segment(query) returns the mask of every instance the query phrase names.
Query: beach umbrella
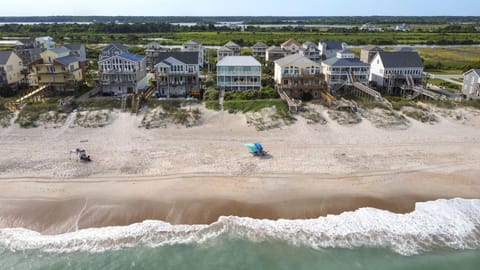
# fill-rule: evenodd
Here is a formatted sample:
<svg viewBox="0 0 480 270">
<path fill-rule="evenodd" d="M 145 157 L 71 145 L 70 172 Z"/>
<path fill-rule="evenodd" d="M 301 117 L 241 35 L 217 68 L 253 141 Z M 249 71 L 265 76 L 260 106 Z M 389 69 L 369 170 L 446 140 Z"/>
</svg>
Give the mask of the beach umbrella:
<svg viewBox="0 0 480 270">
<path fill-rule="evenodd" d="M 244 146 L 248 148 L 249 148 L 249 152 L 251 153 L 262 152 L 263 150 L 263 145 L 262 147 L 261 143 L 255 142 L 257 143 L 253 143 L 243 144 L 243 146 Z"/>
</svg>

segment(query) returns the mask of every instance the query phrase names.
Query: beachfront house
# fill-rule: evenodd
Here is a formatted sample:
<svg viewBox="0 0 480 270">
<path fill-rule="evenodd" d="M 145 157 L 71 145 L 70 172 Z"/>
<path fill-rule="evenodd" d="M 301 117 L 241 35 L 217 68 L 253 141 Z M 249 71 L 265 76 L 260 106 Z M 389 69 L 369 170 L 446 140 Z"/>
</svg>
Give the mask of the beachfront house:
<svg viewBox="0 0 480 270">
<path fill-rule="evenodd" d="M 217 86 L 219 89 L 230 90 L 258 90 L 261 86 L 261 65 L 253 56 L 227 56 L 217 63 Z"/>
<path fill-rule="evenodd" d="M 159 53 L 168 51 L 159 44 L 155 42 L 151 42 L 146 45 L 145 53 L 146 55 L 146 65 L 148 70 L 153 70 L 155 65 L 160 62 L 159 57 Z"/>
<path fill-rule="evenodd" d="M 467 98 L 472 99 L 480 99 L 480 69 L 471 69 L 463 74 L 464 76 L 462 91 L 462 92 Z"/>
<path fill-rule="evenodd" d="M 85 68 L 82 59 L 76 56 L 71 54 L 70 50 L 63 47 L 61 48 L 49 49 L 41 53 L 41 59 L 37 60 L 32 63 L 32 69 L 33 73 L 30 77 L 30 84 L 35 87 L 41 87 L 39 86 L 49 85 L 51 89 L 62 92 L 65 91 L 73 91 L 78 90 L 81 85 L 83 85 L 85 78 Z"/>
<path fill-rule="evenodd" d="M 315 62 L 300 54 L 293 54 L 277 60 L 274 63 L 274 78 L 277 88 L 286 92 L 287 95 L 296 98 L 301 98 L 307 95 L 313 98 L 319 98 L 321 91 L 326 91 L 327 87 L 324 78 L 324 76 L 321 72 L 321 66 L 319 63 Z"/>
<path fill-rule="evenodd" d="M 224 46 L 221 46 L 217 51 L 217 61 L 221 61 L 222 60 L 226 57 L 230 56 L 234 56 L 234 52 L 231 49 Z"/>
<path fill-rule="evenodd" d="M 200 88 L 200 82 L 199 78 L 200 66 L 198 62 L 199 58 L 198 56 L 199 52 L 193 51 L 182 51 L 178 52 L 163 52 L 159 54 L 160 62 L 156 64 L 154 68 L 156 85 L 157 85 L 157 92 L 159 97 L 186 97 L 190 95 L 198 95 Z"/>
<path fill-rule="evenodd" d="M 128 47 L 122 44 L 116 43 L 112 43 L 103 48 L 99 55 L 99 61 L 105 59 L 124 53 L 128 53 L 129 52 Z"/>
<path fill-rule="evenodd" d="M 22 60 L 24 66 L 26 67 L 36 60 L 40 59 L 41 57 L 40 55 L 43 49 L 35 47 L 35 42 L 31 40 L 19 40 L 15 45 L 15 46 L 13 50 Z"/>
<path fill-rule="evenodd" d="M 0 51 L 0 87 L 6 85 L 13 89 L 17 89 L 19 85 L 23 79 L 22 71 L 24 67 L 21 59 L 15 52 L 11 51 Z"/>
<path fill-rule="evenodd" d="M 111 95 L 120 95 L 130 93 L 135 93 L 147 87 L 146 64 L 146 58 L 143 56 L 129 53 L 126 46 L 119 44 L 110 44 L 102 50 L 99 56 L 98 66 L 99 82 L 103 93 Z"/>
<path fill-rule="evenodd" d="M 280 48 L 287 52 L 287 54 L 298 54 L 302 46 L 302 44 L 297 41 L 293 39 L 290 39 L 281 44 Z"/>
<path fill-rule="evenodd" d="M 253 56 L 263 58 L 267 57 L 266 56 L 266 50 L 268 49 L 268 45 L 262 42 L 258 42 L 252 46 L 252 48 Z"/>
<path fill-rule="evenodd" d="M 81 61 L 85 61 L 87 60 L 86 51 L 84 44 L 78 43 L 64 43 L 61 48 L 64 48 L 70 51 L 70 55 L 72 55 L 78 57 Z"/>
<path fill-rule="evenodd" d="M 302 46 L 300 50 L 300 54 L 303 55 L 311 60 L 316 62 L 320 62 L 321 60 L 320 51 L 315 43 L 307 41 L 308 42 L 303 43 Z"/>
<path fill-rule="evenodd" d="M 233 56 L 240 56 L 241 47 L 237 44 L 231 41 L 230 41 L 223 46 L 231 50 L 232 52 L 233 50 Z"/>
<path fill-rule="evenodd" d="M 56 44 L 53 38 L 49 36 L 45 36 L 41 37 L 35 38 L 35 47 L 40 48 L 44 50 L 50 49 L 54 49 Z"/>
<path fill-rule="evenodd" d="M 361 48 L 360 56 L 360 60 L 365 63 L 367 63 L 369 64 L 373 58 L 379 51 L 383 51 L 384 50 L 379 47 L 374 45 L 369 45 Z"/>
<path fill-rule="evenodd" d="M 368 84 L 370 65 L 359 60 L 360 59 L 355 58 L 354 53 L 346 49 L 342 51 L 337 53 L 337 56 L 328 59 L 322 62 L 322 70 L 329 88 L 332 92 L 346 83 L 353 83 L 353 81 L 357 81 L 363 84 Z"/>
<path fill-rule="evenodd" d="M 182 44 L 182 48 L 181 51 L 186 52 L 198 52 L 198 64 L 200 67 L 204 67 L 203 66 L 206 61 L 206 50 L 202 43 L 200 41 L 196 40 L 190 40 Z"/>
<path fill-rule="evenodd" d="M 337 52 L 339 52 L 343 50 L 348 46 L 345 42 L 337 41 L 320 41 L 318 47 L 320 55 L 323 59 L 327 59 L 332 57 L 336 57 Z"/>
<path fill-rule="evenodd" d="M 389 94 L 393 94 L 396 89 L 408 84 L 408 81 L 413 81 L 414 84 L 421 84 L 422 81 L 424 65 L 418 53 L 414 51 L 396 51 L 392 52 L 378 51 L 370 63 L 370 73 L 369 80 L 378 88 L 384 90 Z"/>
<path fill-rule="evenodd" d="M 266 61 L 269 62 L 273 62 L 286 56 L 287 53 L 284 50 L 277 46 L 270 46 L 266 51 Z"/>
</svg>

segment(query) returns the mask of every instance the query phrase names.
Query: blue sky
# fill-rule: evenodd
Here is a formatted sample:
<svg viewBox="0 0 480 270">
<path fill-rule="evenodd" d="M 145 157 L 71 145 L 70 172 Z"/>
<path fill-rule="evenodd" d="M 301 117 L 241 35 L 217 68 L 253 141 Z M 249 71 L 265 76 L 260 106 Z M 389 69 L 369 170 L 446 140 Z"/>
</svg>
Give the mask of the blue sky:
<svg viewBox="0 0 480 270">
<path fill-rule="evenodd" d="M 441 15 L 462 16 L 480 16 L 480 0 L 402 0 L 393 1 L 369 0 L 291 0 L 244 0 L 232 1 L 226 0 L 222 1 L 216 0 L 79 0 L 75 1 L 57 0 L 2 0 L 0 16 L 38 16 L 61 15 L 110 15 L 143 16 L 367 16 L 371 15 L 412 16 L 437 16 Z"/>
</svg>

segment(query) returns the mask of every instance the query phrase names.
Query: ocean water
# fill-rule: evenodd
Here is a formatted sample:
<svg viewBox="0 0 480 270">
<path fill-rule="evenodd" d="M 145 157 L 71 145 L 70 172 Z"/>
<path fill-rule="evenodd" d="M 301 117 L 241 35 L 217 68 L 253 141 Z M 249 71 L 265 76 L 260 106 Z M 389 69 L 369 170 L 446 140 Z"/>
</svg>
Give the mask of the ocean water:
<svg viewBox="0 0 480 270">
<path fill-rule="evenodd" d="M 46 235 L 20 228 L 0 229 L 0 269 L 196 269 L 456 269 L 480 269 L 480 200 L 453 199 L 419 203 L 411 214 L 398 214 L 371 208 L 364 208 L 351 212 L 306 220 L 261 220 L 237 217 L 221 217 L 217 222 L 207 225 L 173 225 L 159 221 L 146 221 L 128 226 L 88 229 L 60 235 Z"/>
</svg>

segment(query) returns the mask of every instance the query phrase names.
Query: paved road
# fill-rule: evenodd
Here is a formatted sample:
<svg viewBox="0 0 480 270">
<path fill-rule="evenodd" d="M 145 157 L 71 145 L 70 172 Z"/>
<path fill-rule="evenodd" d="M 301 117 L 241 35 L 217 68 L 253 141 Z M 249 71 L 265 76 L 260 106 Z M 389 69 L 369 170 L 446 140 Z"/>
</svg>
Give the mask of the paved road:
<svg viewBox="0 0 480 270">
<path fill-rule="evenodd" d="M 430 78 L 439 79 L 441 79 L 451 83 L 459 85 L 463 85 L 463 83 L 453 80 L 454 79 L 463 79 L 463 75 L 451 74 L 441 74 L 443 75 L 436 74 L 426 73 L 429 74 Z"/>
</svg>

